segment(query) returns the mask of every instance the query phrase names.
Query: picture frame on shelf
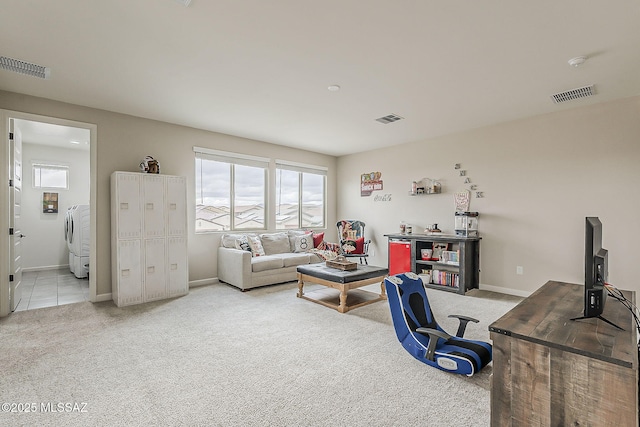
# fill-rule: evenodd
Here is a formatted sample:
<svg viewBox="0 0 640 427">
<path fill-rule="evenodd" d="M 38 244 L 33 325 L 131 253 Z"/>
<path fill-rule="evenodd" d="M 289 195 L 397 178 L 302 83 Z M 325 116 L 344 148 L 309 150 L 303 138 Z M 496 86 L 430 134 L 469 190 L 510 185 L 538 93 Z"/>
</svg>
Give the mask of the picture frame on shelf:
<svg viewBox="0 0 640 427">
<path fill-rule="evenodd" d="M 433 250 L 431 259 L 436 261 L 441 259 L 443 251 L 446 251 L 448 248 L 448 243 L 438 242 L 434 242 L 433 245 Z"/>
<path fill-rule="evenodd" d="M 455 265 L 459 265 L 459 255 L 457 251 L 452 251 L 444 250 L 441 257 L 440 261 L 447 264 Z"/>
</svg>

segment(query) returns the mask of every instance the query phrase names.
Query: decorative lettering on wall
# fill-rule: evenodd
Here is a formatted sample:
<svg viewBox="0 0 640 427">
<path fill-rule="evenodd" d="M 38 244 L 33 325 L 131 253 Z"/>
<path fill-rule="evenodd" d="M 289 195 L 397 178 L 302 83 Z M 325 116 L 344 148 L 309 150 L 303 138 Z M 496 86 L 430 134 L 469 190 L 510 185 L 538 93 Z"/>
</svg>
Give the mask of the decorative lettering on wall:
<svg viewBox="0 0 640 427">
<path fill-rule="evenodd" d="M 464 177 L 464 184 L 469 184 L 469 190 L 475 192 L 475 198 L 483 198 L 484 196 L 484 192 L 482 191 L 476 191 L 479 187 L 475 184 L 471 184 L 471 179 L 467 175 L 467 171 L 461 169 L 461 163 L 455 163 L 454 165 L 454 169 L 459 171 L 459 175 L 460 177 Z"/>
<path fill-rule="evenodd" d="M 374 202 L 390 202 L 391 200 L 391 193 L 387 193 L 387 194 L 380 195 L 376 195 L 374 198 Z"/>
<path fill-rule="evenodd" d="M 383 189 L 383 182 L 381 179 L 381 172 L 372 172 L 368 173 L 361 174 L 361 195 L 362 197 L 371 195 L 373 191 L 378 191 Z"/>
</svg>

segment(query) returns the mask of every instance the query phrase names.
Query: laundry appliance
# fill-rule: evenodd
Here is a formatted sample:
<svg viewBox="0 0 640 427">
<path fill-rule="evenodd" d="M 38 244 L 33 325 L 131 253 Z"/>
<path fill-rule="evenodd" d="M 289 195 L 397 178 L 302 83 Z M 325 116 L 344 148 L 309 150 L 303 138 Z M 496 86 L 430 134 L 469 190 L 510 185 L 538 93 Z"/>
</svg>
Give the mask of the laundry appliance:
<svg viewBox="0 0 640 427">
<path fill-rule="evenodd" d="M 69 252 L 69 267 L 71 272 L 78 278 L 87 278 L 89 270 L 90 234 L 90 209 L 89 205 L 73 205 L 67 211 L 64 222 L 65 232 L 65 238 Z"/>
</svg>

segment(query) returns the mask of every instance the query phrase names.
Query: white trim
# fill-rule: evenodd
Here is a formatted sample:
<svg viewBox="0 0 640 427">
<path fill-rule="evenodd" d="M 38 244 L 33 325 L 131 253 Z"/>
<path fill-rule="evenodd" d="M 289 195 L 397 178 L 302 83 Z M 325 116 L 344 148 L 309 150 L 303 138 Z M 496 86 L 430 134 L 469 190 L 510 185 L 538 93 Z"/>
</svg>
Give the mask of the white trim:
<svg viewBox="0 0 640 427">
<path fill-rule="evenodd" d="M 22 269 L 23 273 L 28 272 L 44 271 L 49 270 L 59 270 L 68 269 L 70 265 L 66 264 L 64 265 L 54 265 L 48 266 L 30 267 L 24 268 Z"/>
<path fill-rule="evenodd" d="M 215 278 L 201 279 L 197 280 L 189 281 L 189 288 L 193 288 L 203 286 L 220 283 L 219 279 L 216 276 Z"/>
<path fill-rule="evenodd" d="M 10 119 L 20 119 L 86 129 L 90 130 L 90 237 L 90 261 L 89 284 L 89 298 L 91 302 L 106 301 L 111 299 L 111 293 L 97 296 L 97 278 L 96 274 L 97 252 L 97 145 L 97 124 L 81 122 L 49 116 L 2 109 L 0 109 L 0 176 L 8 176 L 9 149 L 8 138 Z M 0 191 L 0 206 L 4 207 L 0 212 L 0 229 L 8 230 L 9 224 L 9 193 L 8 186 L 1 186 Z M 10 315 L 9 298 L 9 288 L 8 275 L 0 276 L 0 317 Z M 0 270 L 9 272 L 8 234 L 0 233 Z M 108 298 L 104 299 L 104 295 L 108 295 Z"/>
<path fill-rule="evenodd" d="M 493 292 L 522 297 L 528 297 L 534 292 L 514 289 L 483 284 L 479 284 L 479 289 Z"/>
<path fill-rule="evenodd" d="M 255 156 L 223 151 L 194 146 L 193 150 L 196 154 L 196 158 L 200 154 L 200 158 L 228 163 L 240 164 L 245 165 L 263 167 L 268 169 L 270 161 L 269 158 Z"/>
<path fill-rule="evenodd" d="M 113 297 L 112 298 L 112 293 L 107 293 L 103 294 L 100 294 L 96 295 L 92 301 L 93 302 L 101 302 L 112 301 Z"/>
<path fill-rule="evenodd" d="M 310 173 L 322 175 L 327 175 L 328 169 L 327 167 L 313 165 L 276 159 L 275 161 L 276 169 L 281 169 L 294 171 L 306 173 Z"/>
</svg>

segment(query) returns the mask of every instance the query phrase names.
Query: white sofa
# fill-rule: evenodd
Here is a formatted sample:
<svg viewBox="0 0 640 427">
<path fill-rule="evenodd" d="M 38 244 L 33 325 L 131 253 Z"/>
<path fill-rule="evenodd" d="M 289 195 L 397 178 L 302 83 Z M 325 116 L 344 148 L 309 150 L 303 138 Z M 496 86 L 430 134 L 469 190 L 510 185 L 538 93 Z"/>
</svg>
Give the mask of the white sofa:
<svg viewBox="0 0 640 427">
<path fill-rule="evenodd" d="M 277 233 L 266 233 L 258 235 L 254 233 L 224 234 L 221 239 L 221 243 L 218 249 L 218 279 L 222 282 L 235 286 L 244 291 L 256 287 L 293 281 L 297 279 L 297 266 L 302 265 L 323 262 L 327 259 L 334 258 L 336 248 L 329 243 L 331 250 L 324 250 L 324 244 L 319 248 L 313 248 L 313 240 L 312 235 L 305 231 L 297 230 Z M 252 239 L 259 239 L 265 254 L 259 254 L 255 247 L 247 248 L 245 242 Z M 307 243 L 301 244 L 304 240 L 302 236 L 307 236 Z"/>
</svg>

